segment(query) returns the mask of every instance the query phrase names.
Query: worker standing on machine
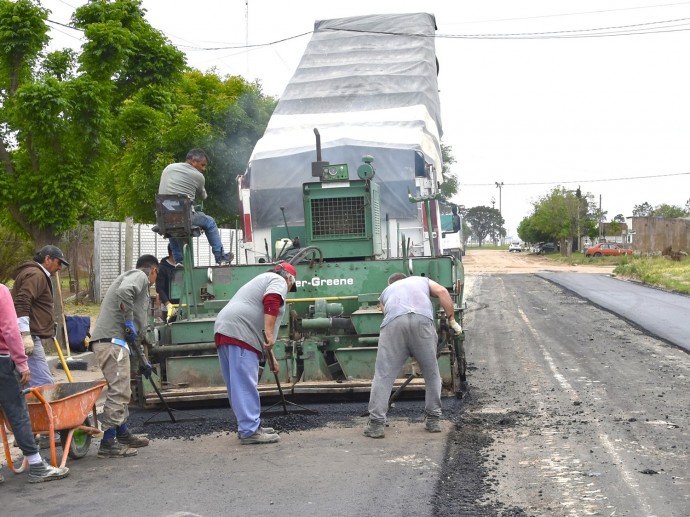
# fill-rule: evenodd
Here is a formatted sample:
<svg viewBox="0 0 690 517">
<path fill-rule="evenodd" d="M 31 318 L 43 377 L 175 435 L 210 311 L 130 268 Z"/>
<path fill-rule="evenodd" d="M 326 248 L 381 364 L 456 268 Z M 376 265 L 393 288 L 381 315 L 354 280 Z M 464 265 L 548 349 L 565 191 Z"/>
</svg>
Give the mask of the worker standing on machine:
<svg viewBox="0 0 690 517">
<path fill-rule="evenodd" d="M 445 288 L 427 277 L 407 276 L 402 273 L 393 273 L 388 280 L 388 286 L 378 298 L 384 314 L 379 340 L 369 404 L 369 419 L 362 434 L 372 438 L 383 438 L 389 399 L 394 381 L 408 357 L 413 356 L 421 367 L 425 383 L 425 398 L 426 430 L 430 432 L 441 432 L 441 379 L 437 358 L 437 347 L 438 339 L 434 319 L 434 309 L 430 297 L 437 297 L 448 318 L 450 328 L 457 334 L 462 332 L 461 326 L 455 321 L 453 301 Z"/>
<path fill-rule="evenodd" d="M 123 273 L 116 278 L 107 290 L 92 335 L 91 346 L 108 386 L 106 398 L 101 420 L 104 433 L 97 456 L 106 458 L 135 456 L 138 448 L 146 446 L 150 443 L 147 438 L 134 435 L 128 427 L 128 404 L 131 397 L 130 346 L 140 346 L 137 341 L 138 333 L 146 327 L 150 296 L 149 291 L 151 285 L 155 283 L 159 266 L 157 258 L 152 255 L 142 255 L 137 261 L 135 269 Z"/>
<path fill-rule="evenodd" d="M 258 389 L 259 363 L 262 358 L 269 360 L 270 370 L 277 374 L 280 369 L 272 351 L 285 310 L 286 293 L 296 291 L 296 270 L 290 263 L 281 262 L 268 272 L 259 275 L 240 288 L 218 315 L 214 327 L 215 338 L 222 373 L 225 381 L 232 410 L 236 416 L 240 444 L 253 444 L 274 443 L 280 440 L 279 435 L 271 428 L 261 426 L 261 405 Z"/>
</svg>

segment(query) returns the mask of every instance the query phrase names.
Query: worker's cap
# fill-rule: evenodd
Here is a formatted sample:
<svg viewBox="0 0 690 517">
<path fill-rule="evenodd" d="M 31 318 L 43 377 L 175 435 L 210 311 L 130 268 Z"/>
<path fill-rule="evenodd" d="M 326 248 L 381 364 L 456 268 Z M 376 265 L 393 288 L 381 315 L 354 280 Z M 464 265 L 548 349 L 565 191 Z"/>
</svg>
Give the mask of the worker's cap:
<svg viewBox="0 0 690 517">
<path fill-rule="evenodd" d="M 46 245 L 37 254 L 40 258 L 39 262 L 43 262 L 46 256 L 54 259 L 58 259 L 61 263 L 68 267 L 69 267 L 69 262 L 65 258 L 63 252 L 57 247 L 53 245 Z"/>
<path fill-rule="evenodd" d="M 281 262 L 275 266 L 274 271 L 277 272 L 284 271 L 293 277 L 292 288 L 291 286 L 290 292 L 296 292 L 297 287 L 296 284 L 296 278 L 297 276 L 296 271 L 293 265 L 286 262 Z"/>
</svg>

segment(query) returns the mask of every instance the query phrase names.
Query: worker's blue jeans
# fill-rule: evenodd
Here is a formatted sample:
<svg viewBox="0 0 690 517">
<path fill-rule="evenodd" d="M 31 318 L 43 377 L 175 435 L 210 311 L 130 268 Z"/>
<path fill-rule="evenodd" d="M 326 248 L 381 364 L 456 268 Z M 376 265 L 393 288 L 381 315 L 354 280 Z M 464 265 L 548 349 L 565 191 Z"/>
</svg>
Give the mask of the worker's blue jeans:
<svg viewBox="0 0 690 517">
<path fill-rule="evenodd" d="M 19 382 L 20 376 L 13 360 L 7 355 L 0 355 L 0 403 L 14 435 L 17 444 L 26 457 L 40 452 L 33 434 L 25 397 L 20 392 L 22 388 Z"/>
<path fill-rule="evenodd" d="M 215 221 L 213 218 L 201 212 L 196 211 L 192 213 L 191 222 L 193 226 L 197 226 L 203 229 L 210 245 L 217 264 L 224 260 L 222 242 L 219 230 Z M 184 263 L 182 250 L 185 241 L 181 239 L 170 239 L 170 243 L 176 263 Z"/>
<path fill-rule="evenodd" d="M 219 345 L 218 350 L 219 359 L 223 377 L 225 381 L 231 406 L 236 418 L 238 426 L 238 431 L 240 438 L 246 438 L 254 434 L 261 424 L 260 414 L 261 410 L 260 397 L 257 387 L 259 371 L 259 358 L 258 354 L 250 350 L 234 345 Z"/>
</svg>

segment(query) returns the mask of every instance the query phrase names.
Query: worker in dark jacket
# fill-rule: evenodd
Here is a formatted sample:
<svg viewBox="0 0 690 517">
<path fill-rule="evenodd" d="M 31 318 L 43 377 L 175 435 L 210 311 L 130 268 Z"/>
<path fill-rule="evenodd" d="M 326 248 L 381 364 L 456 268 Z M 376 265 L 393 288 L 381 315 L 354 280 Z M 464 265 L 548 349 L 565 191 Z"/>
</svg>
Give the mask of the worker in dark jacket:
<svg viewBox="0 0 690 517">
<path fill-rule="evenodd" d="M 138 260 L 135 269 L 123 273 L 116 278 L 106 292 L 92 335 L 91 346 L 108 386 L 105 403 L 101 419 L 104 434 L 97 456 L 108 458 L 133 456 L 137 454 L 137 448 L 146 446 L 150 443 L 147 438 L 133 435 L 128 426 L 128 406 L 131 396 L 130 346 L 140 346 L 137 340 L 139 332 L 143 332 L 147 325 L 147 313 L 150 301 L 149 291 L 151 284 L 155 284 L 159 263 L 154 255 L 142 255 Z"/>
<path fill-rule="evenodd" d="M 21 393 L 22 386 L 28 384 L 31 376 L 17 322 L 17 317 L 9 290 L 4 284 L 0 284 L 0 404 L 11 428 L 18 446 L 29 463 L 29 483 L 36 483 L 64 478 L 69 472 L 68 467 L 54 467 L 48 464 L 40 455 L 38 446 L 32 433 L 32 428 L 25 398 Z M 4 481 L 0 473 L 0 483 Z"/>
<path fill-rule="evenodd" d="M 164 323 L 168 321 L 168 316 L 170 308 L 170 286 L 172 279 L 172 274 L 175 269 L 176 263 L 172 250 L 172 246 L 168 243 L 168 256 L 160 260 L 158 273 L 155 284 L 159 299 L 161 314 Z"/>
<path fill-rule="evenodd" d="M 54 308 L 51 276 L 64 266 L 70 266 L 59 247 L 48 245 L 42 248 L 35 256 L 33 261 L 26 262 L 17 267 L 12 276 L 15 280 L 12 291 L 12 295 L 26 355 L 29 357 L 29 368 L 31 372 L 30 386 L 39 386 L 55 382 L 48 365 L 43 346 L 43 339 L 53 339 L 55 335 L 55 323 L 53 313 Z"/>
</svg>

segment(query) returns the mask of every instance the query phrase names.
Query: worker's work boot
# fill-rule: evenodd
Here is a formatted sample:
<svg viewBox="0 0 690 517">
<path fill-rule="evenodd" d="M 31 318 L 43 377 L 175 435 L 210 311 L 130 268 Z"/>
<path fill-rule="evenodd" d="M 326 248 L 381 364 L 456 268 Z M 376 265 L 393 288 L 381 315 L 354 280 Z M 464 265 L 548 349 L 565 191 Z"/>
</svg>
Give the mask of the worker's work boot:
<svg viewBox="0 0 690 517">
<path fill-rule="evenodd" d="M 439 417 L 431 416 L 427 416 L 425 426 L 426 430 L 431 433 L 437 433 L 442 432 L 441 424 Z"/>
<path fill-rule="evenodd" d="M 117 434 L 117 440 L 119 443 L 129 447 L 138 448 L 147 446 L 149 443 L 149 439 L 145 437 L 141 436 L 137 436 L 133 434 L 129 430 L 124 433 Z"/>
<path fill-rule="evenodd" d="M 267 434 L 277 434 L 274 429 L 275 428 L 269 427 L 259 427 L 259 429 L 262 433 Z M 239 439 L 240 438 L 241 439 L 240 433 L 238 431 L 237 435 Z"/>
<path fill-rule="evenodd" d="M 116 439 L 102 439 L 98 452 L 98 456 L 104 458 L 108 458 L 129 457 L 137 454 L 138 450 L 122 444 Z"/>
<path fill-rule="evenodd" d="M 69 469 L 66 467 L 54 467 L 44 460 L 41 463 L 29 465 L 29 476 L 28 483 L 37 483 L 61 479 L 65 477 L 69 474 Z"/>
<path fill-rule="evenodd" d="M 373 438 L 384 438 L 385 432 L 385 425 L 383 422 L 379 422 L 373 421 L 369 419 L 364 429 L 363 434 L 368 437 Z"/>
<path fill-rule="evenodd" d="M 275 433 L 267 433 L 260 427 L 254 434 L 248 437 L 244 438 L 240 438 L 240 443 L 244 445 L 245 444 L 258 444 L 275 443 L 280 441 L 280 436 Z"/>
</svg>

